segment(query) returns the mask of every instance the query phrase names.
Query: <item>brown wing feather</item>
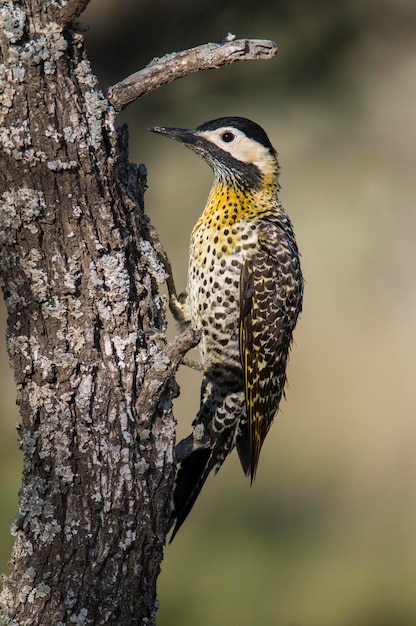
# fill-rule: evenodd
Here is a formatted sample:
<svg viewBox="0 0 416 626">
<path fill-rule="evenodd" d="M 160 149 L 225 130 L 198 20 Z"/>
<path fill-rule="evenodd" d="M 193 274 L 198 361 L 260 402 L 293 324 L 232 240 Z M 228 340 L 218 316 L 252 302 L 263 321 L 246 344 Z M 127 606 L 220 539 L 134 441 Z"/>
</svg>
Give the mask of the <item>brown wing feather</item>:
<svg viewBox="0 0 416 626">
<path fill-rule="evenodd" d="M 249 469 L 251 476 L 251 480 L 253 480 L 257 464 L 261 446 L 259 438 L 258 418 L 259 414 L 254 405 L 254 399 L 256 395 L 255 383 L 256 379 L 256 359 L 254 355 L 252 317 L 252 299 L 254 291 L 253 262 L 253 258 L 248 258 L 245 262 L 242 268 L 240 283 L 240 351 L 242 362 L 244 376 L 247 417 L 248 423 L 249 452 L 250 462 Z"/>
<path fill-rule="evenodd" d="M 244 375 L 250 455 L 250 467 L 251 481 L 255 476 L 262 445 L 276 413 L 283 393 L 286 379 L 285 370 L 293 331 L 301 306 L 303 284 L 297 250 L 293 240 L 280 228 L 272 223 L 266 223 L 260 231 L 258 250 L 244 261 L 240 281 L 240 351 Z"/>
</svg>

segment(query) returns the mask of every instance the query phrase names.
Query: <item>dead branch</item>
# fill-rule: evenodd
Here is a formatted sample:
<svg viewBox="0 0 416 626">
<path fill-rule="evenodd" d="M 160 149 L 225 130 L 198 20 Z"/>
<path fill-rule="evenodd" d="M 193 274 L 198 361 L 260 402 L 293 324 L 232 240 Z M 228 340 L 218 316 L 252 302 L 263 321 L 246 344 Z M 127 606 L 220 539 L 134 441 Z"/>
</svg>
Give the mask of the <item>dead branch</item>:
<svg viewBox="0 0 416 626">
<path fill-rule="evenodd" d="M 132 102 L 155 89 L 197 71 L 217 68 L 240 61 L 260 59 L 271 59 L 277 52 L 277 47 L 275 43 L 269 40 L 255 39 L 236 39 L 234 35 L 228 34 L 226 38 L 219 42 L 204 44 L 184 51 L 171 53 L 159 58 L 155 58 L 144 68 L 109 88 L 108 93 L 108 99 L 117 111 L 120 111 Z"/>
<path fill-rule="evenodd" d="M 199 342 L 200 334 L 189 326 L 180 334 L 168 343 L 163 354 L 148 371 L 145 376 L 138 400 L 141 410 L 141 419 L 145 418 L 149 415 L 152 415 L 164 389 L 176 372 L 185 354 Z"/>
</svg>

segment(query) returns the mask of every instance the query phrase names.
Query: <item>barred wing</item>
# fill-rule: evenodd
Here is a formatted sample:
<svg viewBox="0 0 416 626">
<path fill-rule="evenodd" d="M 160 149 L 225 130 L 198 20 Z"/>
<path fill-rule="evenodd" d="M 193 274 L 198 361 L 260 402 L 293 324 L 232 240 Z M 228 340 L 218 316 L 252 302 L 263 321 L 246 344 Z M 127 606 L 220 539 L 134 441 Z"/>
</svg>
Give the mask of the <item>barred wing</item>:
<svg viewBox="0 0 416 626">
<path fill-rule="evenodd" d="M 240 282 L 240 353 L 243 367 L 248 424 L 248 446 L 242 442 L 238 449 L 243 464 L 254 480 L 262 445 L 276 413 L 283 393 L 286 380 L 286 367 L 293 331 L 302 306 L 303 283 L 297 248 L 288 218 L 281 223 L 269 220 L 263 221 L 259 227 L 259 240 L 257 250 L 247 257 L 242 267 Z M 248 463 L 243 461 L 244 449 L 248 449 L 249 456 Z"/>
</svg>

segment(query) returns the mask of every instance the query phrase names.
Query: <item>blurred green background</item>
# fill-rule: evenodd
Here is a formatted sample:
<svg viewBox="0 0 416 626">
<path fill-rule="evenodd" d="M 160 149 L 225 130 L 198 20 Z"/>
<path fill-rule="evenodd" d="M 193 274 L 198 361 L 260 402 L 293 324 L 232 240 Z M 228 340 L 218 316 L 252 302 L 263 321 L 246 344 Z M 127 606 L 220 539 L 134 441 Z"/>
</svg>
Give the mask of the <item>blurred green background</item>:
<svg viewBox="0 0 416 626">
<path fill-rule="evenodd" d="M 159 581 L 159 626 L 413 626 L 416 622 L 416 413 L 415 409 L 416 331 L 415 249 L 416 233 L 416 7 L 414 0 L 256 1 L 93 0 L 82 19 L 93 26 L 86 36 L 90 60 L 103 88 L 145 65 L 152 57 L 224 37 L 228 30 L 238 35 L 275 39 L 280 50 L 275 60 L 250 62 L 192 76 L 159 90 L 128 108 L 119 118 L 130 123 L 132 161 L 146 163 L 149 173 L 146 210 L 159 231 L 172 262 L 178 286 L 185 286 L 188 236 L 205 202 L 212 178 L 206 165 L 179 145 L 149 134 L 145 129 L 154 124 L 190 127 L 222 115 L 243 115 L 264 126 L 281 157 L 282 200 L 293 221 L 302 255 L 306 285 L 304 311 L 297 328 L 289 371 L 288 398 L 265 443 L 255 484 L 250 488 L 233 453 L 217 476 L 209 480 L 189 519 L 166 552 Z M 0 567 L 6 573 L 11 544 L 9 530 L 17 505 L 21 461 L 15 428 L 18 417 L 14 404 L 14 390 L 3 339 L 0 437 Z M 188 432 L 198 404 L 200 375 L 183 368 L 179 377 L 183 395 L 176 401 L 179 436 Z"/>
</svg>

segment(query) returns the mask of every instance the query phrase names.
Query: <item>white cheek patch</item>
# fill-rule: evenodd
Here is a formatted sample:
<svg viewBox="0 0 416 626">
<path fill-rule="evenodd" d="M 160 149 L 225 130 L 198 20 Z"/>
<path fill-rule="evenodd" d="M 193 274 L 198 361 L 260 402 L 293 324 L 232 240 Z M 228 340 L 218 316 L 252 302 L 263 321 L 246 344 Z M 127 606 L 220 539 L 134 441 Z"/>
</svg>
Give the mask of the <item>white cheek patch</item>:
<svg viewBox="0 0 416 626">
<path fill-rule="evenodd" d="M 237 138 L 231 143 L 224 148 L 235 158 L 246 163 L 250 163 L 259 164 L 264 162 L 267 158 L 269 154 L 269 150 L 257 142 L 244 136 Z"/>
<path fill-rule="evenodd" d="M 275 160 L 268 149 L 253 139 L 248 138 L 239 130 L 232 128 L 227 129 L 222 128 L 211 131 L 202 131 L 201 135 L 209 141 L 216 145 L 222 150 L 227 152 L 236 159 L 243 162 L 256 165 L 262 173 L 266 174 L 272 172 L 275 168 Z M 229 142 L 225 142 L 221 136 L 226 132 L 232 133 L 235 137 L 233 141 Z"/>
</svg>

